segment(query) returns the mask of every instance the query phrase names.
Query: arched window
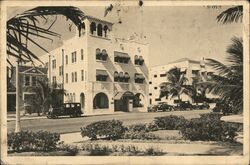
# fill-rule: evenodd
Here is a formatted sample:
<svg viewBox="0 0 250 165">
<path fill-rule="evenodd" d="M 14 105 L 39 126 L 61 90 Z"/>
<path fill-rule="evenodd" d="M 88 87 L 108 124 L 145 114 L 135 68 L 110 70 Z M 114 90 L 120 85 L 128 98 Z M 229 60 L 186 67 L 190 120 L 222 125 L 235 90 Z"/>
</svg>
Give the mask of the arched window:
<svg viewBox="0 0 250 165">
<path fill-rule="evenodd" d="M 96 50 L 96 58 L 97 60 L 101 60 L 101 55 L 102 57 L 101 51 L 98 47 Z"/>
<path fill-rule="evenodd" d="M 139 56 L 139 64 L 142 65 L 143 65 L 144 61 L 143 57 L 141 56 Z"/>
<path fill-rule="evenodd" d="M 91 34 L 95 34 L 94 33 L 96 30 L 96 26 L 95 22 L 92 22 L 90 25 L 90 30 Z"/>
<path fill-rule="evenodd" d="M 93 108 L 96 109 L 102 109 L 109 108 L 109 102 L 108 98 L 106 94 L 101 92 L 101 93 L 96 94 L 95 98 L 94 96 L 93 104 Z"/>
<path fill-rule="evenodd" d="M 102 32 L 103 28 L 102 29 L 102 24 L 98 24 L 97 29 L 97 34 L 98 36 L 102 36 Z"/>
<path fill-rule="evenodd" d="M 104 48 L 102 51 L 102 60 L 106 61 L 107 60 L 107 56 L 108 56 L 107 52 Z"/>
<path fill-rule="evenodd" d="M 125 72 L 124 76 L 125 82 L 128 82 L 130 78 L 129 74 L 126 72 Z"/>
<path fill-rule="evenodd" d="M 134 60 L 135 65 L 138 65 L 139 63 L 139 59 L 138 55 L 135 55 Z"/>
<path fill-rule="evenodd" d="M 123 72 L 120 72 L 118 78 L 119 76 L 119 81 L 122 82 L 123 82 L 124 79 Z"/>
<path fill-rule="evenodd" d="M 108 27 L 106 24 L 103 29 L 104 29 L 104 37 L 107 37 Z"/>
<path fill-rule="evenodd" d="M 119 75 L 117 71 L 115 71 L 114 74 L 114 81 L 117 82 L 118 81 L 118 77 Z"/>
<path fill-rule="evenodd" d="M 70 97 L 69 102 L 72 102 L 72 93 L 70 93 Z"/>
</svg>

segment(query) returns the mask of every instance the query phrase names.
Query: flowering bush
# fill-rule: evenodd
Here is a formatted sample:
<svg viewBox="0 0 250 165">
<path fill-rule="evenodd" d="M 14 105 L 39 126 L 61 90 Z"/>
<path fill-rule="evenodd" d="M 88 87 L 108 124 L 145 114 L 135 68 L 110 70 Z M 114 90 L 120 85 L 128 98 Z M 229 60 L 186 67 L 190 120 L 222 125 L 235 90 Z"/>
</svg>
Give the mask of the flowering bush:
<svg viewBox="0 0 250 165">
<path fill-rule="evenodd" d="M 117 120 L 103 120 L 105 121 L 100 121 L 92 123 L 86 126 L 81 128 L 81 133 L 82 137 L 86 136 L 90 138 L 91 140 L 95 140 L 100 137 L 103 138 L 111 139 L 113 140 L 120 139 L 123 135 L 125 131 L 125 127 L 123 126 L 121 121 Z"/>
<path fill-rule="evenodd" d="M 45 131 L 34 132 L 28 131 L 22 131 L 18 133 L 16 133 L 12 132 L 7 134 L 8 140 L 8 149 L 11 151 L 15 151 L 19 152 L 26 151 L 52 151 L 56 150 L 56 147 L 60 139 L 60 135 L 57 133 L 52 133 Z"/>
</svg>

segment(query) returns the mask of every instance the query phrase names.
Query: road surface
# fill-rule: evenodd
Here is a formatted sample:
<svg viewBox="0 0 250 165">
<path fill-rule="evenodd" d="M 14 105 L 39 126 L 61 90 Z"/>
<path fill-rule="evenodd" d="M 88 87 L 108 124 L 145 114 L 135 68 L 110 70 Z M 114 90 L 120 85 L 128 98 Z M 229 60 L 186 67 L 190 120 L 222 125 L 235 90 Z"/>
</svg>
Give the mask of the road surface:
<svg viewBox="0 0 250 165">
<path fill-rule="evenodd" d="M 199 114 L 209 113 L 211 111 L 209 110 L 194 110 L 192 111 L 185 111 L 163 112 L 154 112 L 150 113 L 146 112 L 142 113 L 136 112 L 138 113 L 123 113 L 106 115 L 90 116 L 81 117 L 75 118 L 64 117 L 57 119 L 49 119 L 45 118 L 43 119 L 25 120 L 21 120 L 21 130 L 38 131 L 40 130 L 61 133 L 65 133 L 76 132 L 80 131 L 80 127 L 82 127 L 94 122 L 102 120 L 110 120 L 114 119 L 122 121 L 125 125 L 133 124 L 138 123 L 149 123 L 153 121 L 155 117 L 161 116 L 174 115 L 183 116 L 188 119 L 193 118 L 199 117 Z M 14 131 L 15 127 L 15 121 L 9 121 L 7 124 L 7 131 L 10 132 Z"/>
</svg>

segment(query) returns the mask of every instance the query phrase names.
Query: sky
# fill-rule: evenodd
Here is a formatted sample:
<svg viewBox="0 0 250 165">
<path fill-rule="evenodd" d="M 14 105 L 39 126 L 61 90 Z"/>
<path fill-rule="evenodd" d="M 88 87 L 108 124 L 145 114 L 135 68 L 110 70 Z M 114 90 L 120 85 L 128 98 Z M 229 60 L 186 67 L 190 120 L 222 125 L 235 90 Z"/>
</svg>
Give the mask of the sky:
<svg viewBox="0 0 250 165">
<path fill-rule="evenodd" d="M 117 7 L 114 8 L 111 13 L 104 17 L 104 7 L 78 6 L 85 14 L 109 21 L 114 23 L 112 31 L 116 37 L 128 39 L 131 36 L 139 36 L 136 38 L 149 44 L 149 66 L 163 65 L 181 58 L 189 58 L 195 60 L 200 60 L 202 57 L 207 58 L 213 58 L 222 61 L 226 58 L 226 49 L 231 42 L 231 37 L 242 37 L 242 23 L 221 24 L 216 21 L 216 16 L 231 6 L 222 6 L 218 8 L 210 8 L 203 6 L 157 6 L 159 7 L 145 6 L 141 7 L 137 6 L 132 6 L 128 7 L 122 6 L 119 15 L 116 11 Z M 62 41 L 70 38 L 75 34 L 74 27 L 70 32 L 69 26 L 72 22 L 66 21 L 65 17 L 58 16 L 56 22 L 51 30 L 56 32 L 62 35 L 61 38 L 54 38 L 53 42 L 46 40 L 38 40 L 46 49 L 50 50 L 54 49 L 62 44 Z M 7 9 L 7 17 L 10 18 L 23 11 L 29 9 L 29 7 L 12 7 Z M 51 16 L 48 22 L 41 21 L 42 26 L 47 26 L 56 18 Z M 30 49 L 35 51 L 38 56 L 44 53 L 44 52 L 37 48 L 31 47 Z M 122 24 L 118 23 L 120 17 Z"/>
</svg>

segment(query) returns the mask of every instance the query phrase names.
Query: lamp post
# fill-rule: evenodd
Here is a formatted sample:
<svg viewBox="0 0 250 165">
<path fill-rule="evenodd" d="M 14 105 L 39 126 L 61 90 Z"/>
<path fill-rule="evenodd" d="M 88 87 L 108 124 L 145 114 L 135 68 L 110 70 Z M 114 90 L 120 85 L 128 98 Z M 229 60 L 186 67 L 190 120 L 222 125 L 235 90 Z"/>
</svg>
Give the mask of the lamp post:
<svg viewBox="0 0 250 165">
<path fill-rule="evenodd" d="M 20 119 L 20 113 L 19 98 L 20 100 L 19 95 L 19 60 L 17 60 L 16 71 L 16 123 L 15 132 L 20 132 L 21 128 Z"/>
</svg>

